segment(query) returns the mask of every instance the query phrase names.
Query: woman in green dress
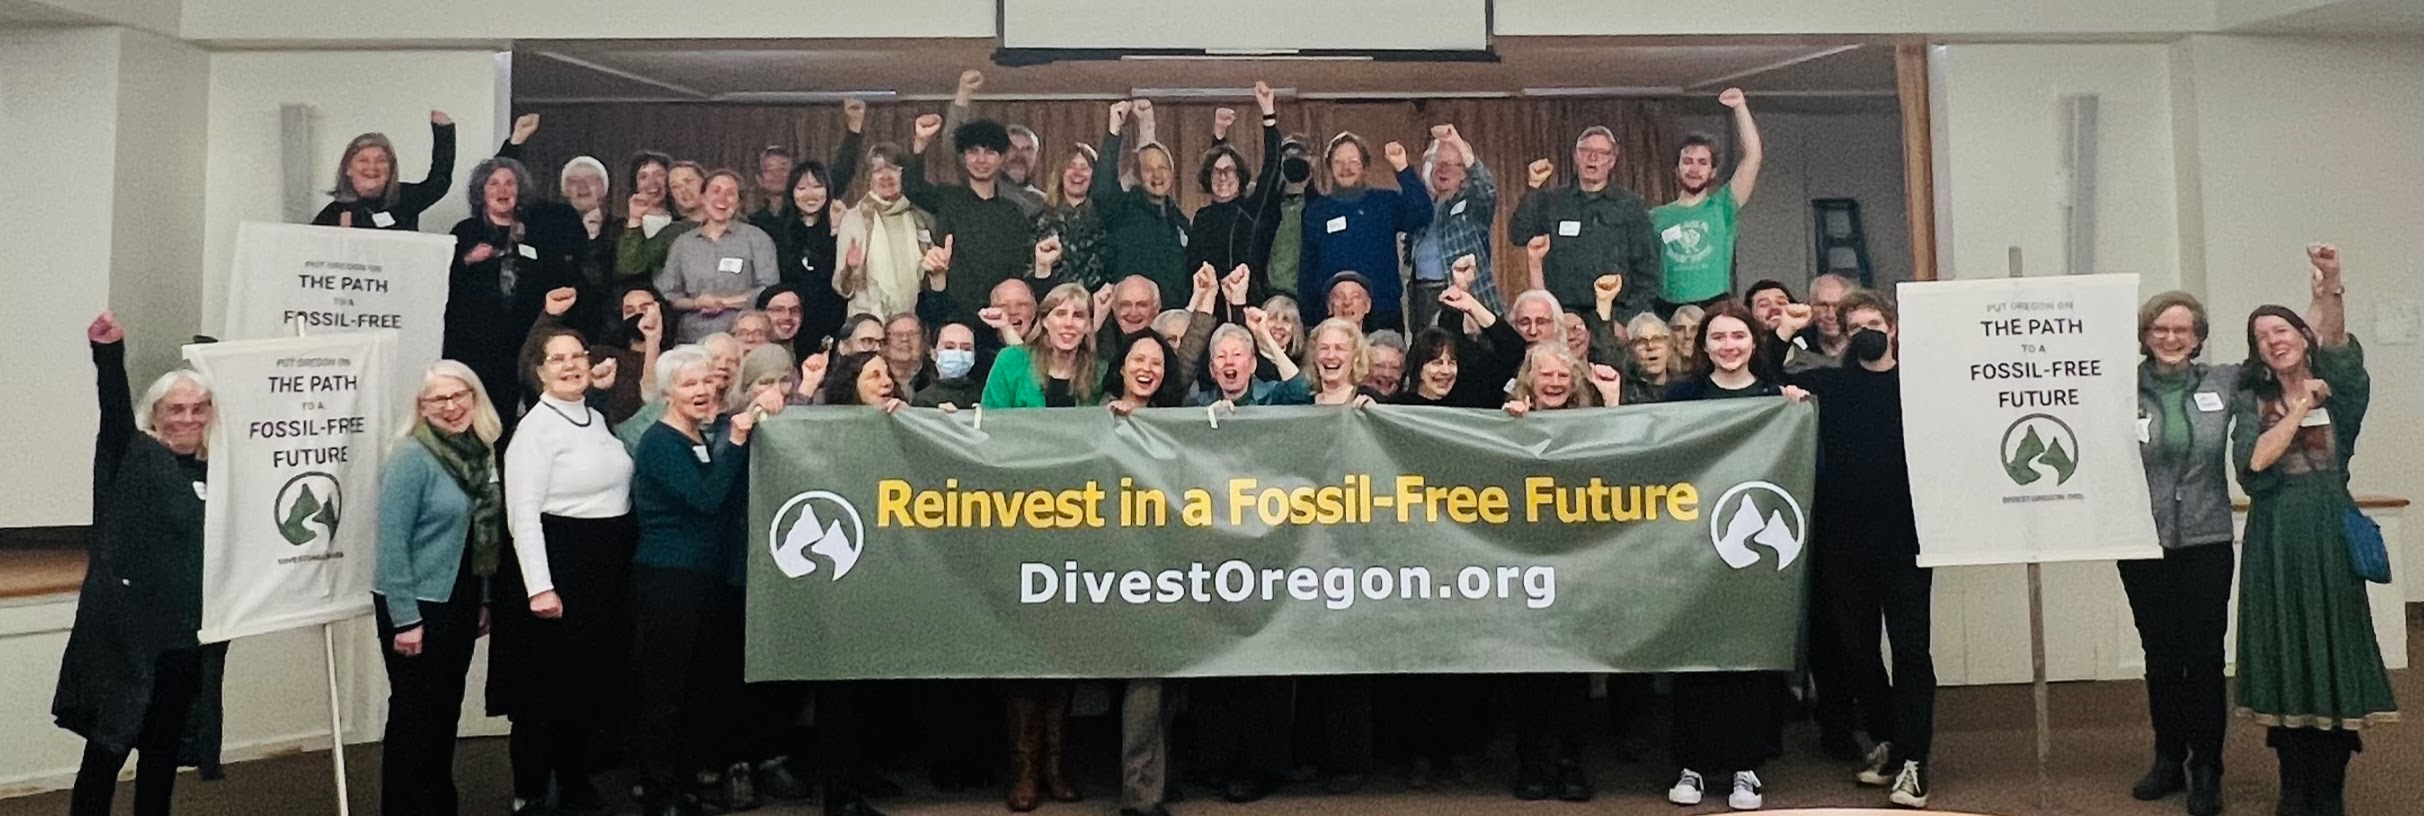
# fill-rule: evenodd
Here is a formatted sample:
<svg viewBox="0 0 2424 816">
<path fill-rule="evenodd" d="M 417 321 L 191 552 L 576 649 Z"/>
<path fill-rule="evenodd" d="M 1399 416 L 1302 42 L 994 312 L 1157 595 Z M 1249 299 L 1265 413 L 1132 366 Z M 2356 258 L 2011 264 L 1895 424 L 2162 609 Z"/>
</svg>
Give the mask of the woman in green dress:
<svg viewBox="0 0 2424 816">
<path fill-rule="evenodd" d="M 2279 813 L 2285 816 L 2337 816 L 2342 813 L 2346 766 L 2364 728 L 2398 719 L 2396 707 L 2371 622 L 2365 583 L 2352 568 L 2343 523 L 2354 504 L 2348 489 L 2348 466 L 2368 405 L 2371 390 L 2361 347 L 2348 335 L 2338 309 L 2320 310 L 2314 327 L 2287 308 L 2264 305 L 2248 321 L 2249 358 L 2242 368 L 2240 392 L 2233 405 L 2233 455 L 2242 487 L 2250 497 L 2239 606 L 2237 694 L 2239 711 L 2269 728 L 2267 742 L 2278 753 L 2281 775 Z M 2310 245 L 2316 301 L 2338 301 L 2342 290 L 2337 249 Z"/>
</svg>

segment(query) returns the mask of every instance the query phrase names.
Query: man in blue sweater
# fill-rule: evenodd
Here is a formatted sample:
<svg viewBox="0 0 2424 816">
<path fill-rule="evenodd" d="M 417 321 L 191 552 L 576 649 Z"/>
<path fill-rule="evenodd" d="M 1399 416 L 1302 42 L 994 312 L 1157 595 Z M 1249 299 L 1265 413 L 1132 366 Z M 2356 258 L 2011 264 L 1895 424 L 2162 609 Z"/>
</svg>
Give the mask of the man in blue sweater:
<svg viewBox="0 0 2424 816">
<path fill-rule="evenodd" d="M 1356 271 L 1371 280 L 1372 315 L 1366 325 L 1403 330 L 1403 294 L 1397 250 L 1400 234 L 1419 232 L 1430 224 L 1433 213 L 1428 191 L 1419 175 L 1409 168 L 1410 159 L 1403 145 L 1390 141 L 1383 149 L 1397 176 L 1398 190 L 1365 187 L 1370 148 L 1354 133 L 1343 133 L 1332 139 L 1325 157 L 1331 180 L 1329 193 L 1307 201 L 1302 219 L 1303 253 L 1298 300 L 1307 326 L 1316 325 L 1326 317 L 1325 302 L 1331 279 L 1340 272 Z"/>
</svg>

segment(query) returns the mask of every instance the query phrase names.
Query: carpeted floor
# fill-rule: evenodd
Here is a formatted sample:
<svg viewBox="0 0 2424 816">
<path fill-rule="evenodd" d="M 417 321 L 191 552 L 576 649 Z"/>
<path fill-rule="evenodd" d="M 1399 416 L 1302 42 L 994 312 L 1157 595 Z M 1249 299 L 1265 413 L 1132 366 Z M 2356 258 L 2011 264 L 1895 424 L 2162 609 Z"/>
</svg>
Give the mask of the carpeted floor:
<svg viewBox="0 0 2424 816">
<path fill-rule="evenodd" d="M 2027 686 L 1946 689 L 1939 698 L 1933 807 L 1987 814 L 2178 814 L 2179 798 L 2149 804 L 2131 799 L 2126 790 L 2143 768 L 2150 752 L 2142 686 L 2132 682 L 2057 684 L 2050 690 L 2054 739 L 2047 786 L 2040 787 L 2033 757 L 2032 707 Z M 1589 805 L 1515 802 L 1504 793 L 1508 751 L 1503 741 L 1478 768 L 1478 782 L 1423 791 L 1406 790 L 1401 767 L 1385 768 L 1362 793 L 1331 797 L 1293 787 L 1255 805 L 1229 805 L 1194 789 L 1196 797 L 1171 805 L 1174 813 L 1276 816 L 1503 813 L 1684 814 L 1724 812 L 1722 792 L 1698 809 L 1675 808 L 1662 798 L 1671 773 L 1662 761 L 1621 763 L 1601 751 L 1593 756 L 1600 797 Z M 179 783 L 176 811 L 187 816 L 245 816 L 334 812 L 327 756 L 323 752 L 231 765 L 223 782 L 200 783 L 189 772 Z M 2424 724 L 2395 724 L 2367 734 L 2367 749 L 2351 767 L 2350 812 L 2367 816 L 2424 815 Z M 1882 792 L 1854 786 L 1851 769 L 1816 757 L 1813 730 L 1803 722 L 1788 732 L 1787 755 L 1765 770 L 1770 808 L 1888 807 Z M 2258 727 L 2234 721 L 2227 746 L 2227 812 L 2252 816 L 2272 811 L 2275 765 Z M 457 760 L 465 815 L 505 816 L 510 795 L 502 740 L 465 741 Z M 1093 798 L 1076 804 L 1048 804 L 1038 812 L 1050 816 L 1113 813 L 1116 809 L 1116 765 L 1105 733 L 1116 725 L 1099 718 L 1079 731 L 1088 738 L 1078 762 Z M 908 795 L 877 803 L 894 816 L 988 816 L 1004 813 L 998 797 L 942 797 L 923 787 L 920 773 L 899 770 L 889 775 L 913 788 Z M 373 745 L 349 749 L 354 809 L 376 813 L 379 750 Z M 0 816 L 52 816 L 66 811 L 65 792 L 0 801 Z M 2424 672 L 2398 670 L 2392 676 L 2401 701 L 2424 701 Z M 2424 624 L 2410 620 L 2411 653 L 2424 655 Z M 757 811 L 768 816 L 815 813 L 811 806 L 789 806 Z M 119 812 L 130 808 L 131 785 L 121 785 Z"/>
</svg>

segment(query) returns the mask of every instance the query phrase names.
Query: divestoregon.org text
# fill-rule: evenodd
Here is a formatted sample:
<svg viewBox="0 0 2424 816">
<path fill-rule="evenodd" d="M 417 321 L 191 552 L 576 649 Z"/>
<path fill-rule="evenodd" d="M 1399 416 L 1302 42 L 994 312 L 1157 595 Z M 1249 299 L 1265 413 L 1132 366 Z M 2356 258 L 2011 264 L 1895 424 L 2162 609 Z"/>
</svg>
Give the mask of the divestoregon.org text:
<svg viewBox="0 0 2424 816">
<path fill-rule="evenodd" d="M 1085 570 L 1075 560 L 1058 563 L 1022 562 L 1020 566 L 1020 602 L 1024 604 L 1128 604 L 1318 602 L 1331 611 L 1348 609 L 1360 600 L 1373 602 L 1434 600 L 1479 601 L 1520 599 L 1528 609 L 1551 607 L 1556 599 L 1556 572 L 1554 566 L 1466 566 L 1436 577 L 1428 567 L 1404 566 L 1258 568 L 1242 560 L 1228 560 L 1215 565 L 1192 561 L 1185 569 L 1139 570 Z"/>
</svg>

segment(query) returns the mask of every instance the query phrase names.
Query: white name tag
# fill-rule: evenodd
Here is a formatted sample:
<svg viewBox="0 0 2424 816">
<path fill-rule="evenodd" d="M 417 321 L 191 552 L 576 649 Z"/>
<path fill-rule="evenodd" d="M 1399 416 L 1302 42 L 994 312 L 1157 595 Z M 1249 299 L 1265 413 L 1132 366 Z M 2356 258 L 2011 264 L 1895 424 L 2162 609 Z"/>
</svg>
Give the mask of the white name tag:
<svg viewBox="0 0 2424 816">
<path fill-rule="evenodd" d="M 692 450 L 698 462 L 704 464 L 710 462 L 709 448 L 704 445 L 693 445 Z"/>
<path fill-rule="evenodd" d="M 197 481 L 192 483 L 192 487 L 198 500 L 207 501 L 207 486 L 205 482 Z"/>
<path fill-rule="evenodd" d="M 388 228 L 394 226 L 398 221 L 391 213 L 382 211 L 373 213 L 371 217 L 372 222 L 379 228 Z"/>
<path fill-rule="evenodd" d="M 2151 419 L 2143 416 L 2136 419 L 2137 437 L 2140 444 L 2147 444 L 2151 442 Z"/>
<path fill-rule="evenodd" d="M 2198 392 L 2194 394 L 2194 401 L 2199 410 L 2203 412 L 2217 412 L 2223 410 L 2224 406 L 2223 400 L 2216 392 Z"/>
<path fill-rule="evenodd" d="M 522 257 L 527 259 L 536 260 L 540 257 L 535 248 L 527 244 L 521 244 L 517 246 L 517 253 Z"/>
<path fill-rule="evenodd" d="M 1345 216 L 1332 217 L 1327 221 L 1325 227 L 1327 233 L 1336 233 L 1343 232 L 1347 227 L 1347 220 Z"/>
<path fill-rule="evenodd" d="M 736 257 L 723 257 L 718 262 L 717 269 L 721 272 L 738 274 L 744 270 L 744 260 Z"/>
<path fill-rule="evenodd" d="M 2326 408 L 2321 406 L 2313 407 L 2299 425 L 2302 427 L 2314 427 L 2327 426 L 2331 424 L 2331 420 Z"/>
<path fill-rule="evenodd" d="M 1450 208 L 1449 215 L 1461 215 L 1466 211 L 1469 201 L 1465 200 L 1459 200 Z"/>
<path fill-rule="evenodd" d="M 1557 235 L 1564 237 L 1572 237 L 1580 235 L 1581 222 L 1577 220 L 1566 220 L 1558 222 L 1557 229 Z"/>
<path fill-rule="evenodd" d="M 1661 238 L 1663 242 L 1670 243 L 1678 243 L 1682 241 L 1684 233 L 1680 225 L 1666 227 L 1661 233 Z"/>
</svg>

